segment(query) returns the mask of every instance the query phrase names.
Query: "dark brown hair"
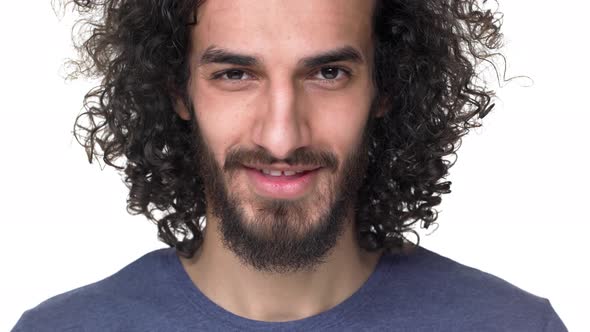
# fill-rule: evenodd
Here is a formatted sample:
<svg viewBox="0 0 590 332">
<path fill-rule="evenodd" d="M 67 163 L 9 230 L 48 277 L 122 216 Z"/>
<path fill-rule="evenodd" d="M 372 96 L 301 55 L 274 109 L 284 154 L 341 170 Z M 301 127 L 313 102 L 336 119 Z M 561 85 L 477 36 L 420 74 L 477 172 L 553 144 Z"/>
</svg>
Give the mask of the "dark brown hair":
<svg viewBox="0 0 590 332">
<path fill-rule="evenodd" d="M 445 180 L 463 136 L 471 129 L 481 125 L 480 120 L 492 109 L 491 100 L 495 94 L 480 82 L 475 69 L 483 61 L 490 62 L 501 43 L 501 15 L 483 7 L 487 4 L 472 0 L 377 0 L 374 18 L 375 60 L 373 73 L 378 91 L 376 101 L 388 112 L 375 121 L 371 136 L 368 171 L 358 196 L 356 220 L 360 246 L 368 250 L 383 248 L 395 251 L 406 241 L 404 234 L 411 231 L 417 221 L 426 229 L 437 219 L 436 206 L 440 204 L 442 194 L 449 193 L 451 182 Z M 203 240 L 199 222 L 206 212 L 203 183 L 196 166 L 200 153 L 194 146 L 194 129 L 190 121 L 183 121 L 174 110 L 175 102 L 179 97 L 188 104 L 187 83 L 190 75 L 187 61 L 190 31 L 195 22 L 196 12 L 202 0 L 76 0 L 71 2 L 79 13 L 86 15 L 75 35 L 80 56 L 71 74 L 102 77 L 102 82 L 85 96 L 85 110 L 76 120 L 74 131 L 76 138 L 86 149 L 89 161 L 96 159 L 124 171 L 124 179 L 129 188 L 128 212 L 143 215 L 157 224 L 159 238 L 187 257 L 192 256 Z"/>
</svg>

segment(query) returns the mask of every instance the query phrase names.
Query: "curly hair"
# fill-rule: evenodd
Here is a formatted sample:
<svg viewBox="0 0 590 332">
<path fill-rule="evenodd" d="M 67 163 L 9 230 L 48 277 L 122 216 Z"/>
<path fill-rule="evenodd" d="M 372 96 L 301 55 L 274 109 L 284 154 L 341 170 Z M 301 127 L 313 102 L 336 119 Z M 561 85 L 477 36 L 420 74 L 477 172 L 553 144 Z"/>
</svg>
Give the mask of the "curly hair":
<svg viewBox="0 0 590 332">
<path fill-rule="evenodd" d="M 417 221 L 426 229 L 437 220 L 438 213 L 435 207 L 441 203 L 441 195 L 450 192 L 451 181 L 444 181 L 464 135 L 481 124 L 481 120 L 493 107 L 494 92 L 483 83 L 475 70 L 480 63 L 491 62 L 502 42 L 500 13 L 485 8 L 486 1 L 466 0 L 377 0 L 374 17 L 374 74 L 378 104 L 387 111 L 376 121 L 370 138 L 369 163 L 364 182 L 358 193 L 356 212 L 357 237 L 362 248 L 372 251 L 382 248 L 390 252 L 399 251 L 408 240 L 403 234 L 410 232 L 419 237 L 413 228 Z M 74 34 L 79 55 L 71 74 L 101 78 L 101 83 L 85 95 L 83 112 L 77 117 L 74 126 L 74 135 L 87 152 L 89 163 L 95 159 L 124 172 L 124 180 L 129 189 L 127 210 L 133 214 L 143 214 L 158 226 L 158 238 L 186 257 L 191 257 L 203 241 L 201 221 L 207 209 L 203 185 L 197 166 L 200 152 L 195 148 L 192 122 L 181 119 L 175 111 L 177 99 L 189 104 L 187 85 L 190 75 L 188 61 L 191 27 L 196 24 L 196 12 L 204 0 L 72 0 L 75 8 L 83 17 Z"/>
</svg>

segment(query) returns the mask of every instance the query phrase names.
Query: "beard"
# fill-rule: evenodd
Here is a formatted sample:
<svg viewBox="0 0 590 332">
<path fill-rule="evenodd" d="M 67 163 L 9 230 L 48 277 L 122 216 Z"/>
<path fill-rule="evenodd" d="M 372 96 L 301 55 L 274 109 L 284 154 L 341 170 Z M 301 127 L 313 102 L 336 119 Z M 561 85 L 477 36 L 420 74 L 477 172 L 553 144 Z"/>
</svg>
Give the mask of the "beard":
<svg viewBox="0 0 590 332">
<path fill-rule="evenodd" d="M 349 223 L 353 222 L 354 207 L 358 190 L 363 183 L 367 169 L 369 145 L 373 120 L 370 115 L 360 142 L 341 163 L 334 154 L 328 151 L 317 151 L 309 149 L 299 149 L 287 158 L 283 160 L 276 159 L 264 149 L 253 150 L 237 149 L 229 151 L 222 168 L 216 160 L 213 153 L 204 141 L 194 118 L 195 144 L 200 157 L 198 165 L 205 189 L 208 211 L 219 220 L 217 230 L 224 247 L 232 251 L 241 262 L 263 272 L 286 274 L 302 271 L 311 271 L 324 262 Z M 253 195 L 248 189 L 242 191 L 242 196 L 237 189 L 246 187 L 237 183 L 232 183 L 232 179 L 239 179 L 238 172 L 243 172 L 245 163 L 269 165 L 280 161 L 291 165 L 312 165 L 322 167 L 316 176 L 314 188 L 303 197 L 295 200 L 275 199 Z M 323 181 L 324 186 L 318 185 L 330 175 L 332 181 Z"/>
</svg>

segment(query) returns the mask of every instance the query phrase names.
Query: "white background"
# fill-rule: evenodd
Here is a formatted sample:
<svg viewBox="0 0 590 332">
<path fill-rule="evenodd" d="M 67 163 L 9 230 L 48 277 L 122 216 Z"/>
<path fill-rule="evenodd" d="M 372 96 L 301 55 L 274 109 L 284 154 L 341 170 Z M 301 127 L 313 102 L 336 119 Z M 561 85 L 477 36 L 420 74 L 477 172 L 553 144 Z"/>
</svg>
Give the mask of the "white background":
<svg viewBox="0 0 590 332">
<path fill-rule="evenodd" d="M 421 245 L 460 262 L 494 274 L 534 294 L 548 298 L 571 331 L 587 331 L 590 326 L 587 315 L 590 293 L 588 265 L 590 222 L 588 206 L 590 136 L 587 131 L 590 121 L 588 52 L 588 3 L 580 1 L 503 0 L 500 8 L 505 14 L 504 32 L 509 76 L 528 75 L 535 81 L 531 88 L 528 80 L 514 81 L 498 91 L 497 107 L 485 120 L 484 127 L 465 137 L 456 166 L 451 169 L 452 194 L 444 196 L 439 219 L 440 228 L 431 235 L 422 237 Z M 59 22 L 48 1 L 4 1 L 0 10 L 0 205 L 2 213 L 0 251 L 2 266 L 0 276 L 0 331 L 10 330 L 22 312 L 51 296 L 106 277 L 148 251 L 165 246 L 156 240 L 156 228 L 142 216 L 132 217 L 125 212 L 127 191 L 117 174 L 111 169 L 100 170 L 97 164 L 88 164 L 83 149 L 71 138 L 73 120 L 80 110 L 83 94 L 92 84 L 86 81 L 64 82 L 61 66 L 65 58 L 73 56 L 70 44 L 71 15 Z"/>
</svg>

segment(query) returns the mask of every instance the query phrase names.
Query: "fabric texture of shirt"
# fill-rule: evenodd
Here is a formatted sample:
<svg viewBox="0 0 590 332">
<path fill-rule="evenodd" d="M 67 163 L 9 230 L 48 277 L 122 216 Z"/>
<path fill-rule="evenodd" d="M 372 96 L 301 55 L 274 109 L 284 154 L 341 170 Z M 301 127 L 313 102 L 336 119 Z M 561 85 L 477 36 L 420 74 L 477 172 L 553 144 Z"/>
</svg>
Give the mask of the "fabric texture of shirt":
<svg viewBox="0 0 590 332">
<path fill-rule="evenodd" d="M 13 329 L 14 332 L 31 331 L 262 331 L 476 331 L 560 332 L 567 330 L 547 299 L 533 295 L 495 276 L 461 264 L 421 247 L 409 255 L 383 255 L 369 278 L 353 295 L 331 309 L 307 318 L 285 322 L 266 322 L 248 319 L 234 314 L 215 304 L 196 287 L 184 269 L 173 248 L 161 249 L 150 252 L 106 279 L 53 297 L 24 313 Z"/>
</svg>

